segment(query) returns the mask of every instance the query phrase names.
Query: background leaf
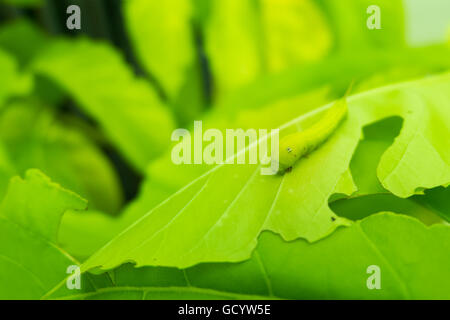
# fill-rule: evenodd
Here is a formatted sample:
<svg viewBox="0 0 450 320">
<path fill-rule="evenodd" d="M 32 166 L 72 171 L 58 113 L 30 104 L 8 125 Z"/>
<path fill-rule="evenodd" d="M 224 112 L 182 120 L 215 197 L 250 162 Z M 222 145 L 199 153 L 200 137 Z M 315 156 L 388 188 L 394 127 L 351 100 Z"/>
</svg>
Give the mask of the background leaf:
<svg viewBox="0 0 450 320">
<path fill-rule="evenodd" d="M 161 87 L 162 93 L 166 98 L 168 103 L 174 111 L 179 122 L 183 124 L 195 119 L 205 107 L 207 94 L 203 92 L 206 88 L 198 45 L 198 27 L 195 23 L 195 8 L 191 0 L 173 0 L 164 2 L 152 0 L 130 0 L 122 2 L 129 33 L 134 44 L 135 50 L 143 66 L 154 82 Z M 148 12 L 152 12 L 152 19 L 148 19 Z"/>
<path fill-rule="evenodd" d="M 216 94 L 219 99 L 242 86 L 250 83 L 258 77 L 264 74 L 279 71 L 295 65 L 318 60 L 327 53 L 331 42 L 329 29 L 321 13 L 312 1 L 300 1 L 285 0 L 281 1 L 267 0 L 224 1 L 214 0 L 209 6 L 208 16 L 205 23 L 205 49 L 210 62 Z"/>
<path fill-rule="evenodd" d="M 50 41 L 46 34 L 37 26 L 25 19 L 18 19 L 3 25 L 0 30 L 0 47 L 15 57 L 22 66 L 27 65 Z M 25 39 L 28 41 L 17 41 L 17 39 Z"/>
<path fill-rule="evenodd" d="M 4 145 L 10 160 L 14 165 L 14 173 L 21 174 L 31 168 L 39 168 L 53 179 L 65 187 L 76 192 L 90 201 L 90 207 L 110 213 L 117 213 L 122 204 L 123 198 L 117 175 L 110 162 L 96 145 L 74 127 L 63 121 L 56 112 L 46 109 L 37 103 L 29 102 L 18 102 L 8 105 L 0 116 L 0 140 Z"/>
<path fill-rule="evenodd" d="M 353 81 L 360 85 L 359 91 L 363 91 L 389 84 L 422 77 L 432 73 L 446 72 L 450 67 L 450 63 L 444 58 L 449 55 L 450 51 L 448 46 L 438 45 L 428 47 L 388 50 L 390 49 L 353 52 L 333 55 L 316 63 L 312 63 L 304 66 L 293 66 L 286 70 L 259 78 L 224 98 L 217 107 L 233 111 L 244 109 L 255 109 L 276 102 L 281 99 L 287 99 L 312 90 L 328 86 L 337 97 L 342 96 L 348 88 L 349 84 Z M 403 70 L 400 75 L 398 69 Z"/>
<path fill-rule="evenodd" d="M 18 67 L 16 62 L 13 57 L 6 53 L 0 50 L 0 69 L 2 76 L 0 79 L 0 109 L 6 101 L 10 98 L 14 96 L 26 95 L 31 91 L 32 85 L 32 78 L 27 74 L 23 74 L 19 73 Z"/>
<path fill-rule="evenodd" d="M 79 103 L 83 110 L 99 123 L 113 143 L 136 168 L 143 169 L 151 159 L 160 154 L 165 148 L 174 125 L 170 114 L 151 88 L 144 80 L 135 78 L 117 53 L 105 44 L 96 44 L 86 39 L 75 41 L 61 40 L 51 45 L 34 63 L 33 69 L 40 74 L 50 78 L 71 94 Z"/>
<path fill-rule="evenodd" d="M 195 62 L 195 50 L 194 45 L 193 32 L 191 28 L 193 9 L 190 1 L 186 0 L 153 1 L 129 0 L 125 2 L 124 11 L 127 17 L 128 28 L 135 44 L 135 47 L 144 66 L 161 84 L 168 96 L 172 98 L 178 94 L 181 87 L 184 83 L 188 68 Z M 147 17 L 150 11 L 152 14 L 152 18 Z"/>
</svg>

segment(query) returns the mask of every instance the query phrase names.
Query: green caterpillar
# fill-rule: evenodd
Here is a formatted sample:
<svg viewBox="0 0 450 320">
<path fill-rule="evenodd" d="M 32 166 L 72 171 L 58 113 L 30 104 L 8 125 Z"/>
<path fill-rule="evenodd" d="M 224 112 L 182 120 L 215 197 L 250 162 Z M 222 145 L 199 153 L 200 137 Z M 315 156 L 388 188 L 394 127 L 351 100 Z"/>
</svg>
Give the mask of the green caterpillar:
<svg viewBox="0 0 450 320">
<path fill-rule="evenodd" d="M 319 121 L 308 129 L 285 136 L 280 142 L 279 147 L 279 166 L 278 173 L 282 174 L 291 170 L 293 165 L 302 157 L 312 152 L 325 142 L 336 130 L 346 116 L 348 109 L 346 100 L 349 90 L 348 90 L 344 97 L 335 102 L 334 104 Z"/>
</svg>

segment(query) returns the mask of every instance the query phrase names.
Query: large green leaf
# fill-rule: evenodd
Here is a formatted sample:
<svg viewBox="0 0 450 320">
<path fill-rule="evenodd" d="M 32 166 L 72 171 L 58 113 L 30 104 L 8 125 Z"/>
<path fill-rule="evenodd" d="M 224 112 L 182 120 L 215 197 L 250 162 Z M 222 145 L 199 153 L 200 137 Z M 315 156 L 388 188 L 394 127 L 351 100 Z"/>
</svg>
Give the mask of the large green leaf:
<svg viewBox="0 0 450 320">
<path fill-rule="evenodd" d="M 368 79 L 357 83 L 357 90 L 368 89 L 413 77 L 419 77 L 430 72 L 449 69 L 450 65 L 445 58 L 450 52 L 447 47 L 441 46 L 408 50 L 399 50 L 383 52 L 368 51 L 366 55 L 344 56 L 331 58 L 306 68 L 297 68 L 262 79 L 237 91 L 237 95 L 232 95 L 203 118 L 204 126 L 215 128 L 273 128 L 318 106 L 323 99 L 314 99 L 315 93 L 304 96 L 301 92 L 308 92 L 312 89 L 324 84 L 324 79 L 331 81 L 331 88 L 335 87 L 340 91 L 344 90 L 353 79 Z M 170 153 L 151 163 L 148 172 L 148 179 L 140 198 L 145 204 L 142 213 L 158 202 L 158 195 L 165 192 L 165 198 L 205 171 L 205 168 L 198 166 L 178 166 L 171 164 Z M 379 159 L 364 157 L 365 153 L 361 151 L 362 158 L 360 170 L 364 173 L 367 161 L 378 163 Z M 388 147 L 392 142 L 378 141 L 365 142 Z M 368 174 L 361 174 L 361 178 L 366 178 Z M 383 130 L 390 129 L 389 123 Z M 133 204 L 133 209 L 137 207 Z"/>
<path fill-rule="evenodd" d="M 355 189 L 349 169 L 350 162 L 361 135 L 362 127 L 384 118 L 400 115 L 404 120 L 404 126 L 399 136 L 384 154 L 378 167 L 378 176 L 384 187 L 397 196 L 406 197 L 419 192 L 423 188 L 431 188 L 450 183 L 450 150 L 447 136 L 450 124 L 449 101 L 450 73 L 418 81 L 403 83 L 366 92 L 348 98 L 349 114 L 347 119 L 334 135 L 319 149 L 295 165 L 291 172 L 282 176 L 260 176 L 258 165 L 218 165 L 190 183 L 153 209 L 91 257 L 84 265 L 85 270 L 96 267 L 110 269 L 127 261 L 134 261 L 139 265 L 159 265 L 185 267 L 207 261 L 240 261 L 248 258 L 255 247 L 259 233 L 264 230 L 271 230 L 281 234 L 286 240 L 302 237 L 312 242 L 331 234 L 338 226 L 348 225 L 350 221 L 337 217 L 328 206 L 328 199 L 336 193 L 351 194 Z M 295 119 L 281 127 L 281 136 L 311 123 L 312 118 L 330 106 L 325 106 Z"/>
<path fill-rule="evenodd" d="M 116 235 L 134 222 L 159 203 L 191 181 L 204 173 L 213 166 L 205 165 L 201 166 L 183 165 L 175 165 L 171 160 L 171 152 L 168 152 L 152 163 L 147 170 L 147 178 L 143 184 L 137 199 L 133 200 L 119 217 L 111 218 L 99 212 L 93 211 L 85 212 L 81 214 L 77 212 L 70 212 L 64 216 L 61 228 L 61 240 L 69 252 L 80 258 L 87 258 Z M 275 128 L 288 120 L 305 113 L 329 101 L 328 90 L 319 90 L 297 96 L 290 99 L 283 99 L 278 102 L 256 110 L 243 110 L 233 118 L 216 109 L 204 117 L 204 128 L 217 128 L 225 133 L 226 128 Z"/>
<path fill-rule="evenodd" d="M 450 279 L 447 269 L 450 259 L 448 254 L 450 239 L 450 227 L 441 225 L 428 228 L 416 220 L 405 216 L 388 213 L 380 213 L 357 222 L 348 228 L 338 230 L 330 237 L 314 244 L 310 244 L 303 240 L 286 243 L 277 236 L 268 232 L 262 234 L 250 260 L 240 263 L 208 263 L 181 270 L 174 268 L 152 267 L 135 268 L 128 264 L 111 271 L 115 286 L 102 288 L 93 293 L 68 297 L 79 299 L 250 299 L 254 298 L 321 299 L 448 299 L 450 295 L 448 290 Z M 374 265 L 380 268 L 380 290 L 370 290 L 366 284 L 371 273 L 367 272 L 368 267 Z"/>
<path fill-rule="evenodd" d="M 37 104 L 30 102 L 18 102 L 8 105 L 0 116 L 0 140 L 4 145 L 10 160 L 13 164 L 16 174 L 22 174 L 30 168 L 38 168 L 64 187 L 74 191 L 89 200 L 90 207 L 110 213 L 116 213 L 122 205 L 122 192 L 117 175 L 113 170 L 112 165 L 99 148 L 92 143 L 74 127 L 58 118 L 57 114 Z"/>
<path fill-rule="evenodd" d="M 416 77 L 421 74 L 450 67 L 445 58 L 450 52 L 446 47 L 429 47 L 405 51 L 373 52 L 363 59 L 358 56 L 333 58 L 307 68 L 291 70 L 255 83 L 239 91 L 237 95 L 226 99 L 225 103 L 216 108 L 204 118 L 204 126 L 210 128 L 275 128 L 287 121 L 315 108 L 326 101 L 313 92 L 306 95 L 297 93 L 306 91 L 323 84 L 323 79 L 328 79 L 332 82 L 332 86 L 343 87 L 348 85 L 352 79 L 369 79 L 357 83 L 357 90 L 368 89 L 403 79 L 399 74 L 399 70 L 407 71 L 407 75 Z M 131 211 L 139 209 L 143 213 L 147 211 L 160 200 L 166 197 L 206 171 L 203 166 L 175 165 L 171 162 L 170 153 L 153 162 L 149 167 L 147 179 L 139 200 L 143 205 L 135 204 L 131 206 Z M 377 146 L 376 151 L 382 151 L 378 157 L 372 157 L 374 150 L 355 152 L 356 159 L 352 160 L 356 164 L 356 176 L 359 193 L 368 191 L 361 179 L 372 181 L 384 191 L 376 176 L 376 170 L 370 171 L 371 167 L 376 168 L 382 154 L 392 142 L 400 129 L 396 123 L 389 123 L 380 128 L 381 132 L 390 132 L 392 128 L 399 128 L 390 141 L 375 139 L 365 140 L 364 145 Z M 405 67 L 392 67 L 395 65 L 402 65 Z M 415 67 L 408 67 L 411 63 Z M 417 72 L 416 68 L 423 71 Z"/>
<path fill-rule="evenodd" d="M 167 146 L 174 126 L 172 118 L 167 109 L 159 100 L 157 96 L 148 83 L 141 79 L 136 79 L 119 55 L 108 45 L 95 43 L 86 39 L 73 41 L 65 40 L 57 41 L 51 45 L 34 61 L 33 68 L 38 73 L 50 78 L 70 93 L 77 101 L 86 113 L 98 121 L 112 142 L 136 168 L 143 169 L 149 162 L 153 158 L 160 154 Z"/>
<path fill-rule="evenodd" d="M 0 207 L 0 283 L 0 298 L 5 299 L 39 299 L 58 284 L 66 275 L 67 266 L 80 264 L 58 246 L 56 242 L 59 225 L 62 214 L 69 209 L 75 209 L 80 210 L 85 208 L 86 204 L 85 200 L 53 183 L 38 170 L 31 170 L 27 172 L 24 180 L 18 177 L 12 179 L 5 197 Z"/>
</svg>

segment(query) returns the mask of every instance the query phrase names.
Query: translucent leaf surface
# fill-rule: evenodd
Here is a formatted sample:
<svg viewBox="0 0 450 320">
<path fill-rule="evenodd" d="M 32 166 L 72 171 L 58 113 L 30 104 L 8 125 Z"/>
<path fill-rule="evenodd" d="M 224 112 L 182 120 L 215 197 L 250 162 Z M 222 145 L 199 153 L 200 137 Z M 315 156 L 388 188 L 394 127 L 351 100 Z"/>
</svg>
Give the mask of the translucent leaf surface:
<svg viewBox="0 0 450 320">
<path fill-rule="evenodd" d="M 355 189 L 348 172 L 351 158 L 361 136 L 362 127 L 377 120 L 398 115 L 404 119 L 404 125 L 399 136 L 383 155 L 378 168 L 378 176 L 383 185 L 394 194 L 405 197 L 413 195 L 420 188 L 431 188 L 450 183 L 449 141 L 443 132 L 449 132 L 450 119 L 448 106 L 450 99 L 448 95 L 450 82 L 449 74 L 423 80 L 399 84 L 370 91 L 348 98 L 349 114 L 347 119 L 334 135 L 319 149 L 295 165 L 291 172 L 282 176 L 260 176 L 258 165 L 220 165 L 193 181 L 156 207 L 100 250 L 85 263 L 84 270 L 97 267 L 110 269 L 126 261 L 134 261 L 139 265 L 159 265 L 185 267 L 204 261 L 240 261 L 248 258 L 255 247 L 259 233 L 263 230 L 271 230 L 281 234 L 286 240 L 302 237 L 312 242 L 331 234 L 338 226 L 349 225 L 348 221 L 338 217 L 328 208 L 328 199 L 335 193 L 351 194 Z M 282 126 L 282 135 L 294 131 L 311 116 L 327 108 L 327 106 Z M 442 125 L 436 126 L 430 122 L 431 117 Z"/>
<path fill-rule="evenodd" d="M 200 166 L 184 165 L 175 165 L 171 159 L 171 154 L 170 150 L 158 159 L 152 162 L 147 171 L 147 178 L 143 184 L 138 197 L 129 204 L 119 217 L 112 218 L 104 215 L 100 212 L 92 211 L 82 213 L 74 212 L 65 215 L 62 222 L 61 239 L 69 252 L 79 257 L 88 257 L 115 236 L 138 219 L 152 208 L 191 181 L 204 173 L 213 166 L 204 165 Z M 276 128 L 287 120 L 308 112 L 329 101 L 327 89 L 315 91 L 288 99 L 283 99 L 274 104 L 270 104 L 257 110 L 243 110 L 233 118 L 217 109 L 204 117 L 204 128 L 216 128 L 225 133 L 226 128 Z"/>
</svg>

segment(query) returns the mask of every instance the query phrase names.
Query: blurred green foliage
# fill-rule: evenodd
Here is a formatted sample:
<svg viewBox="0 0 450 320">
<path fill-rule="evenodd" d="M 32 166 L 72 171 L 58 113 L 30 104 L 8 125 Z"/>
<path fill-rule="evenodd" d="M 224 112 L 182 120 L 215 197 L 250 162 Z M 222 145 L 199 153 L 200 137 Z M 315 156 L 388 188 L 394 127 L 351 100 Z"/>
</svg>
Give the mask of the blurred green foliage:
<svg viewBox="0 0 450 320">
<path fill-rule="evenodd" d="M 0 298 L 56 298 L 70 295 L 63 287 L 66 264 L 80 264 L 91 256 L 89 267 L 118 266 L 127 254 L 146 265 L 157 265 L 140 269 L 125 265 L 99 277 L 86 273 L 81 298 L 449 298 L 445 286 L 450 280 L 444 269 L 448 264 L 448 224 L 427 228 L 404 214 L 414 217 L 429 226 L 450 220 L 448 176 L 449 158 L 448 75 L 426 78 L 450 70 L 450 47 L 448 42 L 411 46 L 411 9 L 401 0 L 39 0 L 0 0 L 0 200 L 0 258 L 0 294 Z M 300 120 L 343 94 L 354 80 L 352 129 L 332 141 L 333 159 L 346 159 L 346 163 L 333 162 L 321 151 L 301 177 L 286 184 L 298 193 L 290 199 L 288 190 L 280 195 L 284 202 L 279 214 L 291 218 L 266 220 L 260 229 L 254 226 L 265 213 L 259 206 L 266 204 L 275 183 L 260 180 L 259 191 L 247 194 L 238 215 L 228 221 L 229 233 L 211 232 L 222 220 L 218 204 L 249 181 L 247 173 L 236 167 L 212 181 L 215 187 L 180 220 L 177 205 L 194 202 L 196 195 L 177 191 L 204 188 L 200 181 L 214 166 L 175 166 L 170 157 L 172 131 L 177 127 L 191 127 L 194 120 L 203 120 L 204 128 L 280 128 L 297 119 L 287 130 L 294 130 L 314 119 Z M 388 270 L 382 295 L 359 286 L 365 279 L 364 267 L 377 262 Z M 81 6 L 81 30 L 66 29 L 67 8 L 71 3 Z M 339 223 L 331 226 L 330 213 L 343 226 L 326 239 L 314 244 L 301 239 L 289 244 L 263 230 L 272 229 L 290 240 L 300 237 L 316 240 L 332 233 Z M 381 29 L 369 30 L 366 25 L 368 5 L 377 5 L 381 11 Z M 159 267 L 160 261 L 151 260 L 151 251 L 166 265 L 186 267 L 199 262 L 209 262 L 182 270 Z M 154 239 L 158 247 L 141 247 L 137 243 Z M 302 179 L 311 175 L 310 188 L 302 188 Z M 426 14 L 425 28 L 430 31 L 434 21 Z M 314 211 L 311 204 L 317 195 L 321 210 Z M 237 185 L 229 181 L 239 172 L 241 180 Z M 193 241 L 203 232 L 207 243 Z M 425 0 L 415 3 L 425 11 L 428 6 Z M 412 166 L 422 174 L 407 174 Z M 118 236 L 132 224 L 135 230 Z M 179 260 L 183 251 L 194 254 Z M 113 245 L 103 251 L 96 251 L 108 243 Z M 319 175 L 329 168 L 329 176 Z M 339 265 L 333 272 L 328 265 Z"/>
</svg>

